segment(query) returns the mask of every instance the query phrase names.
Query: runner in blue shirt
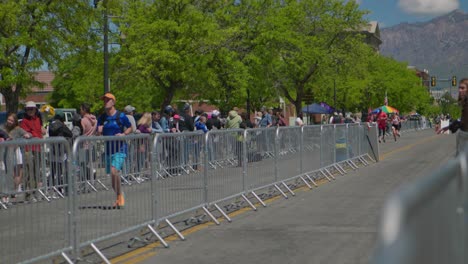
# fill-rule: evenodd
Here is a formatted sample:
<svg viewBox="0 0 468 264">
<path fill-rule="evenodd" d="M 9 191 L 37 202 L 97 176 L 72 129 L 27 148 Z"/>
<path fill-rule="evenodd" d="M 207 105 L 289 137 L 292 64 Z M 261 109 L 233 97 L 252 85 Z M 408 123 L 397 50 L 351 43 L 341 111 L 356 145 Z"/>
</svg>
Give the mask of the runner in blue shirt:
<svg viewBox="0 0 468 264">
<path fill-rule="evenodd" d="M 105 107 L 105 113 L 99 118 L 97 127 L 99 135 L 110 136 L 124 136 L 129 134 L 133 131 L 129 120 L 124 113 L 116 110 L 115 105 L 116 100 L 114 95 L 110 93 L 107 93 L 100 98 L 104 101 Z M 116 202 L 114 203 L 114 207 L 120 208 L 124 207 L 125 203 L 124 195 L 121 189 L 121 180 L 118 172 L 121 171 L 127 155 L 127 145 L 125 141 L 117 140 L 115 141 L 106 141 L 106 172 L 111 174 L 112 186 L 117 196 Z"/>
</svg>

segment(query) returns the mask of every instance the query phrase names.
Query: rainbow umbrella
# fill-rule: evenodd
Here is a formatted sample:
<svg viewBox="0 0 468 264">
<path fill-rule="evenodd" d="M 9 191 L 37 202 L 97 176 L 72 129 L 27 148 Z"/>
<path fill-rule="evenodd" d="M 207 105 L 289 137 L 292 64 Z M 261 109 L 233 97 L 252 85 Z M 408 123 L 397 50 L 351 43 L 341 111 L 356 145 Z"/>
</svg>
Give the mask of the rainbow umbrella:
<svg viewBox="0 0 468 264">
<path fill-rule="evenodd" d="M 375 114 L 380 112 L 381 111 L 385 112 L 386 113 L 397 113 L 399 112 L 398 109 L 395 108 L 390 106 L 384 106 L 386 105 L 379 107 L 371 111 L 373 112 L 370 112 Z"/>
</svg>

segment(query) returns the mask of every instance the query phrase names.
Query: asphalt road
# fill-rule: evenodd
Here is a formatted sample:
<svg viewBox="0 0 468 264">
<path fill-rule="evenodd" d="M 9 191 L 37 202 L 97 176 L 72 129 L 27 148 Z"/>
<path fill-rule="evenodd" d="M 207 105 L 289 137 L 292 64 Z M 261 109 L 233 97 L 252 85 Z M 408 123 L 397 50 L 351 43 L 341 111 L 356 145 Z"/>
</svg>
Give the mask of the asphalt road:
<svg viewBox="0 0 468 264">
<path fill-rule="evenodd" d="M 171 248 L 165 249 L 160 244 L 155 243 L 113 259 L 112 263 L 225 263 L 338 263 L 368 263 L 376 244 L 379 219 L 382 207 L 387 196 L 398 187 L 428 175 L 455 155 L 455 135 L 435 135 L 432 129 L 414 132 L 407 132 L 396 142 L 387 138 L 387 143 L 380 144 L 380 162 L 349 172 L 343 176 L 338 176 L 333 182 L 325 182 L 312 190 L 304 188 L 296 191 L 296 196 L 288 199 L 279 198 L 268 201 L 268 206 L 257 211 L 246 210 L 232 216 L 232 223 L 223 222 L 218 226 L 205 224 L 195 230 L 186 230 L 186 241 L 175 240 L 169 242 Z"/>
</svg>

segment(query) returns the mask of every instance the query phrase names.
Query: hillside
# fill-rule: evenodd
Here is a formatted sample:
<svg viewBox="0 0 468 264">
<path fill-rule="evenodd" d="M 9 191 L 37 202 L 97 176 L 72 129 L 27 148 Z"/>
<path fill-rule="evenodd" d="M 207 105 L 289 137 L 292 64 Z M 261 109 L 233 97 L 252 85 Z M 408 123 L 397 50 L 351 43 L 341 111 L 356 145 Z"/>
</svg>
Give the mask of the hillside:
<svg viewBox="0 0 468 264">
<path fill-rule="evenodd" d="M 415 66 L 419 69 L 428 69 L 430 75 L 434 75 L 441 79 L 451 78 L 452 75 L 456 75 L 458 79 L 464 77 L 468 77 L 468 15 L 461 10 L 456 10 L 448 14 L 436 18 L 430 21 L 421 23 L 403 23 L 387 28 L 381 29 L 381 38 L 383 42 L 381 46 L 381 55 L 389 56 L 399 61 L 406 61 L 410 65 Z"/>
</svg>

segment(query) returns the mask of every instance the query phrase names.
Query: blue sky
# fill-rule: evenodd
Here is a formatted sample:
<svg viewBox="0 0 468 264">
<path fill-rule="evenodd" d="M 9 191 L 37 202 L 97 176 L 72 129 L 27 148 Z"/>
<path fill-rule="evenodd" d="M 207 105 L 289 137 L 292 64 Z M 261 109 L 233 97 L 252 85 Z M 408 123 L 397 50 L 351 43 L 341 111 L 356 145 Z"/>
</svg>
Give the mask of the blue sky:
<svg viewBox="0 0 468 264">
<path fill-rule="evenodd" d="M 366 17 L 370 20 L 378 21 L 381 28 L 388 27 L 405 22 L 411 23 L 431 20 L 433 18 L 450 12 L 456 9 L 460 9 L 468 13 L 468 0 L 355 0 L 360 4 L 361 8 L 372 12 Z"/>
</svg>

